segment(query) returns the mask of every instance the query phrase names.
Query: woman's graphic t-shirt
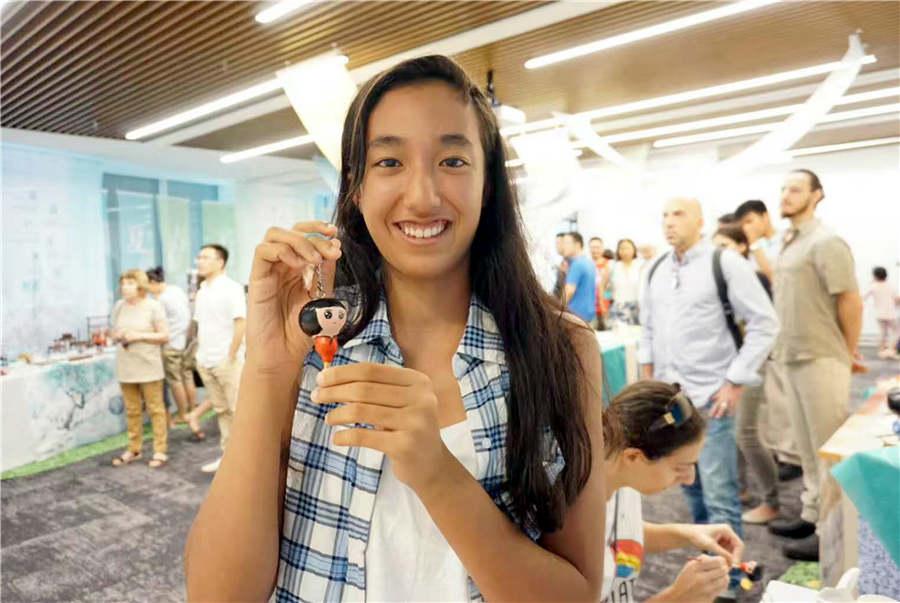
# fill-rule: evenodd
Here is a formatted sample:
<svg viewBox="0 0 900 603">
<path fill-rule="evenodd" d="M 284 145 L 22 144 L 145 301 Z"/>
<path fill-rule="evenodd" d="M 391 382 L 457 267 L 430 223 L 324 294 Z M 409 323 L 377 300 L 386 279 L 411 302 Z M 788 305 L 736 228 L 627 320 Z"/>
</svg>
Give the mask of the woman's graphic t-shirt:
<svg viewBox="0 0 900 603">
<path fill-rule="evenodd" d="M 642 510 L 640 493 L 630 488 L 621 488 L 613 494 L 607 505 L 606 516 L 606 541 L 604 565 L 604 579 L 602 593 L 602 603 L 630 603 L 634 601 L 634 585 L 640 572 L 644 556 Z"/>
</svg>

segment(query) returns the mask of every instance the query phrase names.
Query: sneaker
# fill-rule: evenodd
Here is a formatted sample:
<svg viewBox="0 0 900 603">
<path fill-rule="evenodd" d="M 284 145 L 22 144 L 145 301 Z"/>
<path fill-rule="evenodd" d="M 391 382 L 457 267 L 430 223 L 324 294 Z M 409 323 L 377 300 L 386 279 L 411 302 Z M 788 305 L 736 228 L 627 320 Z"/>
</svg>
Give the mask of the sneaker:
<svg viewBox="0 0 900 603">
<path fill-rule="evenodd" d="M 207 464 L 206 464 L 201 467 L 201 471 L 205 473 L 215 473 L 218 469 L 221 463 L 222 458 L 221 457 L 216 460 Z"/>
</svg>

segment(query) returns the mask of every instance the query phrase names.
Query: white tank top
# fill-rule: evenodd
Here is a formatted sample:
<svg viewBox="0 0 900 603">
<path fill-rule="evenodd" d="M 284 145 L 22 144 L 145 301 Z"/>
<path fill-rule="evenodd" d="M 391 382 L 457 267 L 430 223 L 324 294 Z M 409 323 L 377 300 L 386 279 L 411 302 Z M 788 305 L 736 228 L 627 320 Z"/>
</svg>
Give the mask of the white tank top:
<svg viewBox="0 0 900 603">
<path fill-rule="evenodd" d="M 468 601 L 467 573 L 456 554 L 447 542 L 414 492 L 396 478 L 389 459 L 385 457 L 382 473 L 376 495 L 368 542 L 365 555 L 366 575 L 366 600 L 373 603 L 435 601 Z M 461 422 L 441 429 L 441 438 L 449 450 L 476 479 L 477 467 L 474 445 L 467 421 Z"/>
</svg>

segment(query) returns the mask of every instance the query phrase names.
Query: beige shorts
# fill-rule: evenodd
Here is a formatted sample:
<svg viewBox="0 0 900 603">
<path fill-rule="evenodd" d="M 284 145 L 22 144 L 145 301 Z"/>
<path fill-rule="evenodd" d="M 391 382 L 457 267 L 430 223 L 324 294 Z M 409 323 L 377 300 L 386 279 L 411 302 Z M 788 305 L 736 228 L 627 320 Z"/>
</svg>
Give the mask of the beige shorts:
<svg viewBox="0 0 900 603">
<path fill-rule="evenodd" d="M 193 368 L 194 362 L 194 356 L 184 353 L 186 351 L 164 348 L 162 353 L 166 381 L 170 384 L 176 384 L 183 383 L 186 378 L 191 378 L 190 373 Z"/>
</svg>

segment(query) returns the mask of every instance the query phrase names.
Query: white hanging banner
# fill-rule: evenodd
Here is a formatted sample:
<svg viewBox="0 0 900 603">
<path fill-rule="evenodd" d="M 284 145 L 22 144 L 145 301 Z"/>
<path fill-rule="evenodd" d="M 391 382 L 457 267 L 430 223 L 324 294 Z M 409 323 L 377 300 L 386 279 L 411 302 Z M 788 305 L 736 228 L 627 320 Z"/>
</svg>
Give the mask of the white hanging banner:
<svg viewBox="0 0 900 603">
<path fill-rule="evenodd" d="M 548 204 L 563 195 L 580 167 L 570 143 L 567 130 L 560 128 L 512 137 L 509 142 L 522 162 L 527 176 L 526 180 L 528 191 L 525 206 L 536 206 Z"/>
<path fill-rule="evenodd" d="M 717 180 L 751 170 L 769 161 L 772 157 L 781 155 L 811 130 L 831 109 L 850 87 L 860 71 L 865 52 L 858 34 L 854 34 L 849 37 L 849 47 L 839 66 L 821 83 L 807 101 L 783 122 L 762 138 L 741 152 L 715 166 Z"/>
<path fill-rule="evenodd" d="M 333 52 L 304 61 L 298 64 L 277 72 L 277 76 L 296 113 L 322 153 L 335 168 L 340 172 L 341 140 L 344 120 L 351 103 L 357 92 L 356 85 L 346 68 L 346 58 Z"/>
<path fill-rule="evenodd" d="M 555 260 L 552 233 L 565 218 L 576 210 L 581 199 L 575 190 L 581 168 L 570 142 L 568 133 L 563 127 L 550 130 L 512 137 L 509 142 L 522 162 L 527 176 L 517 181 L 523 221 L 527 235 L 530 257 L 535 270 L 545 288 L 552 288 L 552 265 Z"/>
<path fill-rule="evenodd" d="M 602 138 L 598 136 L 588 120 L 581 118 L 575 118 L 560 113 L 555 116 L 566 123 L 569 131 L 582 145 L 595 153 L 602 158 L 636 176 L 641 175 L 642 169 L 615 150 Z"/>
</svg>

